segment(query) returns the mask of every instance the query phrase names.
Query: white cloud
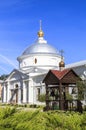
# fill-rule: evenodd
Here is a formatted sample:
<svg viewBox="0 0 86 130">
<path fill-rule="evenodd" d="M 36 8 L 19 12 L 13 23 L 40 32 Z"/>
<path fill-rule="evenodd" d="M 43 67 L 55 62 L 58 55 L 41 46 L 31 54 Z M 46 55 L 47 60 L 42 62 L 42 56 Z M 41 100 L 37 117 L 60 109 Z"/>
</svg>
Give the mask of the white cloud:
<svg viewBox="0 0 86 130">
<path fill-rule="evenodd" d="M 0 66 L 0 69 L 7 73 L 8 73 L 10 72 L 6 69 L 4 67 Z M 0 70 L 0 72 L 1 72 L 1 71 Z"/>
<path fill-rule="evenodd" d="M 11 65 L 12 66 L 15 68 L 17 68 L 17 64 L 16 66 L 10 59 L 5 56 L 0 54 L 0 62 Z"/>
</svg>

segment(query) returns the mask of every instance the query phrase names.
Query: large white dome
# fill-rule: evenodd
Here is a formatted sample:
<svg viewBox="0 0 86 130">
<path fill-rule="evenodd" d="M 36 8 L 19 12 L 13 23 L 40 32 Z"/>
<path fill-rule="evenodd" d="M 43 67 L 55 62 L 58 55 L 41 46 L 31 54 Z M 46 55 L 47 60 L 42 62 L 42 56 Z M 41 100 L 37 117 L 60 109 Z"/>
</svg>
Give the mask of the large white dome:
<svg viewBox="0 0 86 130">
<path fill-rule="evenodd" d="M 41 29 L 38 33 L 38 38 L 36 42 L 25 49 L 26 50 L 22 53 L 23 54 L 16 59 L 19 61 L 19 66 L 21 70 L 26 71 L 31 70 L 32 67 L 34 70 L 34 67 L 40 69 L 39 71 L 41 72 L 42 69 L 43 72 L 47 70 L 48 71 L 50 69 L 58 68 L 58 63 L 60 62 L 61 58 L 59 54 L 59 51 L 47 43 L 47 42 L 44 38 L 43 36 L 44 34 L 42 30 Z"/>
<path fill-rule="evenodd" d="M 22 55 L 36 54 L 44 54 L 42 53 L 46 54 L 44 53 L 49 54 L 56 54 L 57 56 L 58 52 L 57 49 L 56 49 L 50 45 L 48 44 L 47 43 L 43 38 L 42 36 L 41 38 L 37 38 L 39 39 L 33 44 L 27 48 L 25 50 Z"/>
</svg>

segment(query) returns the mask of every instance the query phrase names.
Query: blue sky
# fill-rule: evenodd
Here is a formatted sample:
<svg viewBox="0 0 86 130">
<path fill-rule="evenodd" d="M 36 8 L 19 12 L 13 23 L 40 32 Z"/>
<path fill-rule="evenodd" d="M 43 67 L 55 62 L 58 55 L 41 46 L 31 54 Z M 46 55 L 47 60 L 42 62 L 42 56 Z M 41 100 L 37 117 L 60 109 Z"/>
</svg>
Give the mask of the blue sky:
<svg viewBox="0 0 86 130">
<path fill-rule="evenodd" d="M 41 0 L 43 1 L 37 0 L 0 0 L 0 75 L 10 73 L 15 67 L 19 68 L 18 67 L 17 57 L 21 55 L 23 51 L 37 39 L 37 33 L 39 29 L 39 21 L 41 18 L 42 22 L 42 28 L 45 34 L 45 38 L 48 42 L 49 44 L 53 46 L 59 50 L 63 49 L 64 51 L 65 63 L 68 64 L 83 60 L 86 60 L 86 0 Z"/>
</svg>

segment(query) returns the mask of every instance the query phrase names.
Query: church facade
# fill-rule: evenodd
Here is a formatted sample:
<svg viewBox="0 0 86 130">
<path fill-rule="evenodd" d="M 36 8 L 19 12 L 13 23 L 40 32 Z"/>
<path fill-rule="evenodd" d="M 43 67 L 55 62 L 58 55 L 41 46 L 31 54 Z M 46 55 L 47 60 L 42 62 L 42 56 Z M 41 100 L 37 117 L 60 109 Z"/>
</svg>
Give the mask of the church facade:
<svg viewBox="0 0 86 130">
<path fill-rule="evenodd" d="M 47 42 L 44 38 L 44 34 L 41 28 L 40 29 L 38 33 L 38 36 L 37 41 L 36 41 L 27 48 L 26 49 L 22 54 L 22 55 L 17 58 L 17 59 L 19 63 L 19 67 L 18 69 L 14 69 L 10 74 L 8 78 L 7 78 L 3 84 L 2 97 L 2 102 L 4 103 L 8 103 L 27 104 L 25 103 L 34 104 L 40 104 L 40 102 L 38 100 L 38 95 L 45 93 L 45 84 L 42 82 L 44 78 L 48 72 L 48 71 L 52 69 L 53 70 L 59 70 L 59 62 L 60 64 L 61 60 L 65 60 L 60 58 L 62 58 L 58 51 L 53 47 L 47 43 Z M 82 62 L 74 64 L 68 65 L 66 65 L 66 68 L 73 68 L 78 75 L 83 78 L 83 75 L 85 79 L 84 80 L 86 79 L 86 61 L 84 61 L 84 63 Z"/>
<path fill-rule="evenodd" d="M 36 104 L 40 104 L 40 102 L 38 100 L 38 95 L 45 93 L 45 86 L 42 82 L 47 73 L 50 69 L 59 69 L 59 63 L 61 60 L 61 56 L 60 56 L 58 51 L 50 45 L 47 42 L 44 38 L 44 34 L 42 30 L 40 28 L 40 31 L 38 33 L 38 37 L 37 41 L 26 49 L 22 54 L 22 55 L 17 58 L 17 59 L 19 63 L 19 69 L 15 69 L 11 72 L 9 76 L 3 84 L 3 95 L 2 99 L 3 103 L 15 103 L 19 104 L 23 103 Z"/>
</svg>

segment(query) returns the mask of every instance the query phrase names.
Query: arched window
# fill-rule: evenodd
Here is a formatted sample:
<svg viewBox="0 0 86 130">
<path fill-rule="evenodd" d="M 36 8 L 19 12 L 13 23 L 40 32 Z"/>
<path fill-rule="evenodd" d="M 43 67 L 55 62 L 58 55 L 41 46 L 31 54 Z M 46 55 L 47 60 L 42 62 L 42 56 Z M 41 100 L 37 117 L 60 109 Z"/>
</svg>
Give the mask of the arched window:
<svg viewBox="0 0 86 130">
<path fill-rule="evenodd" d="M 16 83 L 15 88 L 18 89 L 18 84 L 17 85 Z"/>
<path fill-rule="evenodd" d="M 35 57 L 35 65 L 37 63 L 37 59 Z"/>
</svg>

